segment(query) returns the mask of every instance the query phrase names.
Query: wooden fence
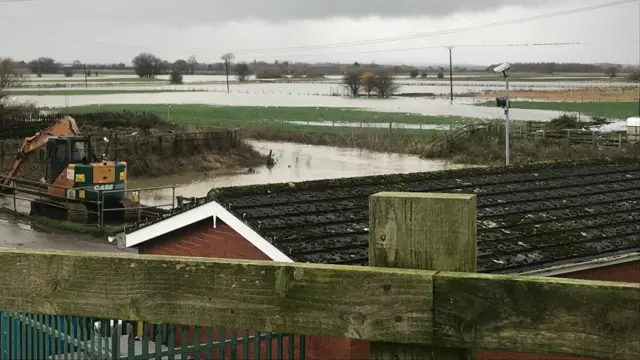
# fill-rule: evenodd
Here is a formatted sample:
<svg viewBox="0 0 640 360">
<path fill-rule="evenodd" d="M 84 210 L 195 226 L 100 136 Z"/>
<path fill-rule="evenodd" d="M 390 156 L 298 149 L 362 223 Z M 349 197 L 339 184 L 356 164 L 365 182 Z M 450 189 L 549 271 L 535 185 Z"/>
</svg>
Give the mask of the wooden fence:
<svg viewBox="0 0 640 360">
<path fill-rule="evenodd" d="M 22 138 L 33 135 L 38 131 L 46 128 L 52 124 L 56 119 L 54 115 L 40 115 L 36 116 L 0 116 L 0 140 L 5 139 L 11 139 Z"/>
<path fill-rule="evenodd" d="M 515 121 L 510 124 L 510 138 L 517 138 L 539 140 L 554 140 L 576 145 L 590 145 L 595 147 L 620 148 L 635 144 L 633 137 L 628 135 L 626 131 L 618 132 L 607 132 L 578 129 L 558 129 L 548 128 L 548 122 L 521 121 Z M 484 129 L 489 135 L 498 133 L 502 137 L 504 133 L 504 123 L 492 122 L 467 125 L 459 128 L 451 132 L 444 132 L 443 138 L 433 143 L 427 151 L 441 150 L 445 150 L 453 141 L 467 138 L 477 131 Z M 637 142 L 640 142 L 639 136 Z"/>
<path fill-rule="evenodd" d="M 67 315 L 239 329 L 256 329 L 286 333 L 365 340 L 370 341 L 370 359 L 454 359 L 470 358 L 474 349 L 483 349 L 564 355 L 619 360 L 638 360 L 640 353 L 640 284 L 518 276 L 474 274 L 476 265 L 476 196 L 452 194 L 380 193 L 370 197 L 370 267 L 120 254 L 99 254 L 59 251 L 0 250 L 0 311 L 26 313 Z"/>
</svg>

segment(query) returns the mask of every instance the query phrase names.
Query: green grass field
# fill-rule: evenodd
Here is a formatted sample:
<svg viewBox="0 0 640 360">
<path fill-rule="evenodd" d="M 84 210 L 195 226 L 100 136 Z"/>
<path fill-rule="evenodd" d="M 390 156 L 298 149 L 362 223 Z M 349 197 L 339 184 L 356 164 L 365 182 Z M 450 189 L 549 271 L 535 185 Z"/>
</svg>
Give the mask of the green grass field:
<svg viewBox="0 0 640 360">
<path fill-rule="evenodd" d="M 132 90 L 120 89 L 116 90 L 104 89 L 68 90 L 9 90 L 4 93 L 14 96 L 71 96 L 94 95 L 102 95 L 125 94 L 148 93 L 186 92 L 204 92 L 202 91 L 188 89 L 182 90 L 160 89 L 153 89 L 133 89 Z"/>
<path fill-rule="evenodd" d="M 295 121 L 308 122 L 315 122 L 324 121 L 338 123 L 342 122 L 361 123 L 390 123 L 447 125 L 461 124 L 476 121 L 477 119 L 464 117 L 448 116 L 430 116 L 395 112 L 389 113 L 368 111 L 355 109 L 300 107 L 253 107 L 219 106 L 189 104 L 183 105 L 151 104 L 107 104 L 103 105 L 94 105 L 65 108 L 64 112 L 73 113 L 128 110 L 134 112 L 146 111 L 156 113 L 161 117 L 175 123 L 187 125 L 209 125 L 242 127 L 252 125 L 258 122 L 270 123 Z M 322 128 L 319 126 L 308 126 L 305 128 Z"/>
<path fill-rule="evenodd" d="M 537 102 L 515 101 L 511 103 L 511 108 L 522 109 L 545 110 L 551 110 L 567 112 L 580 112 L 586 115 L 595 115 L 610 118 L 621 119 L 625 119 L 632 116 L 638 116 L 639 106 L 637 102 Z M 495 107 L 496 105 L 494 101 L 477 104 L 481 106 Z"/>
</svg>

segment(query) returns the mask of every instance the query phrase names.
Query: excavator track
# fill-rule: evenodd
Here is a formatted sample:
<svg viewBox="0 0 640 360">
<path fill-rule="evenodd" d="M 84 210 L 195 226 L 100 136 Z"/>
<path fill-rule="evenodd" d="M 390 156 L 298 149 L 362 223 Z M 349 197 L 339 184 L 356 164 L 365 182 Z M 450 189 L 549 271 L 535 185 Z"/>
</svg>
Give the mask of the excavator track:
<svg viewBox="0 0 640 360">
<path fill-rule="evenodd" d="M 31 201 L 31 206 L 30 215 L 41 216 L 63 221 L 68 221 L 76 223 L 85 224 L 89 223 L 89 213 L 84 204 L 80 203 L 69 202 L 69 203 L 53 200 L 49 198 L 42 198 Z"/>
</svg>

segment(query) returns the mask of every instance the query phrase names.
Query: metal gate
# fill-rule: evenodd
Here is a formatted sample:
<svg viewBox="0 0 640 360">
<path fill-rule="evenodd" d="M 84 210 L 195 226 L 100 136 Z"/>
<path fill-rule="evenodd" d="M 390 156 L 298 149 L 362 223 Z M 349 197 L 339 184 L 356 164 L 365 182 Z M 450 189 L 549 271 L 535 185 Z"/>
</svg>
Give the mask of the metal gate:
<svg viewBox="0 0 640 360">
<path fill-rule="evenodd" d="M 305 337 L 300 335 L 288 335 L 250 330 L 237 330 L 163 324 L 150 324 L 139 322 L 126 322 L 109 319 L 98 319 L 73 316 L 62 316 L 1 312 L 0 317 L 0 360 L 81 359 L 104 360 L 191 359 L 205 360 L 222 359 L 274 359 L 303 360 L 305 356 Z"/>
</svg>

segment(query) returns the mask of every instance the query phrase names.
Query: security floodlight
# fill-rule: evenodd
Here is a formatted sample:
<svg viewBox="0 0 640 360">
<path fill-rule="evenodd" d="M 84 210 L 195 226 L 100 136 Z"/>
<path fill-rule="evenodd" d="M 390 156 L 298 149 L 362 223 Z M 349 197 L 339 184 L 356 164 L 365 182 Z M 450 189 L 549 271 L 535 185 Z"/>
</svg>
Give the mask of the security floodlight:
<svg viewBox="0 0 640 360">
<path fill-rule="evenodd" d="M 503 73 L 505 76 L 507 71 L 511 69 L 511 65 L 508 63 L 504 63 L 495 67 L 493 70 L 496 73 Z"/>
</svg>

